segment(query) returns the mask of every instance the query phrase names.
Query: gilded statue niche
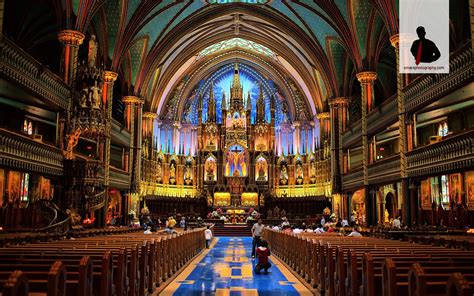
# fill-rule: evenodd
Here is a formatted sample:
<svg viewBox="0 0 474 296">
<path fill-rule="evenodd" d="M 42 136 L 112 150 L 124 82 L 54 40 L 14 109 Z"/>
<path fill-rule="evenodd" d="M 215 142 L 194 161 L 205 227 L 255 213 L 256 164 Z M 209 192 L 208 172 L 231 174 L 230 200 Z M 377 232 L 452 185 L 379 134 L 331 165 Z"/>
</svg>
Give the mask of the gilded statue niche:
<svg viewBox="0 0 474 296">
<path fill-rule="evenodd" d="M 256 160 L 256 164 L 255 168 L 256 172 L 255 171 L 256 181 L 259 182 L 267 182 L 268 180 L 268 163 L 266 159 L 263 155 L 259 155 Z"/>
<path fill-rule="evenodd" d="M 213 182 L 217 181 L 217 159 L 211 154 L 209 154 L 206 159 L 204 167 L 204 180 L 207 182 Z"/>
</svg>

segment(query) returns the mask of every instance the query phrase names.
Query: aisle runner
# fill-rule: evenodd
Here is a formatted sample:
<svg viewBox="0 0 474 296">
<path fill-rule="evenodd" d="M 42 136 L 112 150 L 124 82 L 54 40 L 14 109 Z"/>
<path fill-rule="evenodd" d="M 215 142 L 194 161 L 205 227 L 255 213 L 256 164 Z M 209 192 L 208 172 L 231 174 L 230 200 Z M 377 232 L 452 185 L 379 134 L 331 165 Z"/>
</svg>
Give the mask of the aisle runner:
<svg viewBox="0 0 474 296">
<path fill-rule="evenodd" d="M 248 237 L 221 237 L 214 239 L 214 243 L 210 250 L 205 252 L 196 258 L 160 295 L 270 295 L 274 296 L 281 295 L 312 295 L 312 293 L 303 285 L 283 266 L 271 259 L 272 266 L 271 273 L 267 275 L 263 274 L 257 275 L 253 272 L 253 266 L 254 262 L 251 258 L 251 251 L 252 239 Z"/>
</svg>

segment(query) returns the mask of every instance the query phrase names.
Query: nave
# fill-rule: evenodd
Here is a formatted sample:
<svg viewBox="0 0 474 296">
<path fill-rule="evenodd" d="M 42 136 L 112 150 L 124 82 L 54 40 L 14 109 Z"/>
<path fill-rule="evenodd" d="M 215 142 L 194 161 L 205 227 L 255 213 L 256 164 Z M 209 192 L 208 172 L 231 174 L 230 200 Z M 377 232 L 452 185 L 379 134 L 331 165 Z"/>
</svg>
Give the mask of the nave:
<svg viewBox="0 0 474 296">
<path fill-rule="evenodd" d="M 210 295 L 215 293 L 215 295 L 259 295 L 276 296 L 285 295 L 313 295 L 313 293 L 306 287 L 276 258 L 271 256 L 271 273 L 267 274 L 255 274 L 254 269 L 255 259 L 251 258 L 252 238 L 248 237 L 218 237 L 212 244 L 210 250 L 206 250 L 195 259 L 191 263 L 173 282 L 162 291 L 159 295 Z"/>
</svg>

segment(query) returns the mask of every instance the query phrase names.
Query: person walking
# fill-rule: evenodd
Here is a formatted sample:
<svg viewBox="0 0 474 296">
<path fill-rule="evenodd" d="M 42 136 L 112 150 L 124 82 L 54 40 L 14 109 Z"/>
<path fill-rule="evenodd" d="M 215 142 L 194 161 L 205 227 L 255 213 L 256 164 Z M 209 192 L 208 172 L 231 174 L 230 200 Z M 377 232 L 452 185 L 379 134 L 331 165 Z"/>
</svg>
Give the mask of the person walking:
<svg viewBox="0 0 474 296">
<path fill-rule="evenodd" d="M 260 240 L 262 232 L 264 228 L 264 226 L 262 223 L 262 219 L 258 219 L 258 222 L 254 224 L 251 230 L 253 239 L 252 244 L 252 258 L 255 258 L 256 253 L 256 249 L 260 244 Z"/>
<path fill-rule="evenodd" d="M 210 231 L 210 227 L 209 224 L 206 228 L 206 230 L 204 232 L 206 243 L 206 248 L 209 249 L 211 240 L 212 240 L 213 235 L 211 229 Z"/>
</svg>

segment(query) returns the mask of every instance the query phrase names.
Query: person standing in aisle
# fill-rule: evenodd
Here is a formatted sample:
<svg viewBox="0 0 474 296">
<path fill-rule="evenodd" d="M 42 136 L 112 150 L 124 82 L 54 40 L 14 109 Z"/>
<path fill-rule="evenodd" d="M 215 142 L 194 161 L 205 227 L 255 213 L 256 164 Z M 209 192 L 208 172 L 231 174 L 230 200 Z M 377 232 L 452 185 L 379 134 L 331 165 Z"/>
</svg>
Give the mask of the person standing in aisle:
<svg viewBox="0 0 474 296">
<path fill-rule="evenodd" d="M 204 232 L 206 243 L 206 248 L 209 249 L 210 243 L 212 239 L 212 235 L 213 236 L 211 229 L 210 231 L 210 227 L 209 224 Z"/>
<path fill-rule="evenodd" d="M 256 253 L 256 249 L 260 244 L 260 240 L 262 232 L 264 228 L 264 226 L 262 223 L 262 219 L 258 219 L 258 223 L 254 224 L 251 230 L 253 239 L 252 244 L 252 258 L 255 258 Z"/>
</svg>

